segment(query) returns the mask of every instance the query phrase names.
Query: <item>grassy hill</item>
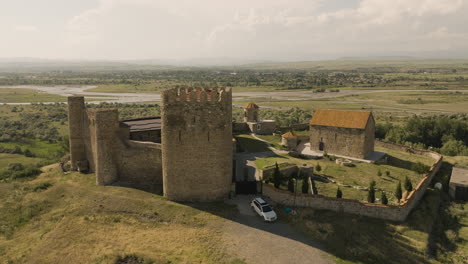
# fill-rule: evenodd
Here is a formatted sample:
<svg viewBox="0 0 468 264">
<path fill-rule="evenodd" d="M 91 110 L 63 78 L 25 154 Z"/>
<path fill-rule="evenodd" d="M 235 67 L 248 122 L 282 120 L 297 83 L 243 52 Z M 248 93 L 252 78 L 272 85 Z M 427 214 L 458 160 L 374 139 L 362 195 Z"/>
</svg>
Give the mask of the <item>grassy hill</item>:
<svg viewBox="0 0 468 264">
<path fill-rule="evenodd" d="M 228 217 L 233 208 L 223 204 L 209 203 L 197 208 L 168 201 L 161 196 L 129 188 L 95 186 L 95 174 L 86 175 L 75 173 L 64 174 L 58 171 L 57 166 L 53 165 L 47 168 L 45 173 L 32 180 L 9 183 L 0 183 L 0 244 L 0 263 L 170 263 L 243 263 L 239 260 L 226 254 L 221 239 L 222 216 Z M 215 209 L 217 216 L 209 212 Z M 135 259 L 138 262 L 128 262 Z"/>
</svg>

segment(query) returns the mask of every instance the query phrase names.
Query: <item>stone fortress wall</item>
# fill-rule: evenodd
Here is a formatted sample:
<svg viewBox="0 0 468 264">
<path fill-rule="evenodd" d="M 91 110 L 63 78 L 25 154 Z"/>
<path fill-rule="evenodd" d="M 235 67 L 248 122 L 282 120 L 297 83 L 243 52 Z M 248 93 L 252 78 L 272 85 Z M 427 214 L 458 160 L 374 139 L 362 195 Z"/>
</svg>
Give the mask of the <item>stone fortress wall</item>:
<svg viewBox="0 0 468 264">
<path fill-rule="evenodd" d="M 86 109 L 83 97 L 73 97 L 68 97 L 69 112 L 70 146 L 71 163 L 72 169 L 87 170 L 96 174 L 96 185 L 107 185 L 116 184 L 138 188 L 152 191 L 158 189 L 158 185 L 162 185 L 162 161 L 161 144 L 149 142 L 141 142 L 129 140 L 129 131 L 127 126 L 119 126 L 118 113 L 117 109 Z"/>
<path fill-rule="evenodd" d="M 184 201 L 192 201 L 226 199 L 230 191 L 233 158 L 232 147 L 232 91 L 225 89 L 218 90 L 170 89 L 162 92 L 162 125 L 163 183 L 164 194 L 169 200 Z"/>
<path fill-rule="evenodd" d="M 440 154 L 430 151 L 415 149 L 411 149 L 405 146 L 381 141 L 376 141 L 376 145 L 399 150 L 410 151 L 417 154 L 426 155 L 432 157 L 435 161 L 429 171 L 408 196 L 406 200 L 401 203 L 397 206 L 362 202 L 355 200 L 326 197 L 321 195 L 303 194 L 298 194 L 294 195 L 287 191 L 277 189 L 268 184 L 264 184 L 263 190 L 263 194 L 278 203 L 289 206 L 308 207 L 316 209 L 321 209 L 354 214 L 364 216 L 400 222 L 405 221 L 410 212 L 415 208 L 423 196 L 426 190 L 429 186 L 432 180 L 441 167 L 443 158 Z"/>
</svg>

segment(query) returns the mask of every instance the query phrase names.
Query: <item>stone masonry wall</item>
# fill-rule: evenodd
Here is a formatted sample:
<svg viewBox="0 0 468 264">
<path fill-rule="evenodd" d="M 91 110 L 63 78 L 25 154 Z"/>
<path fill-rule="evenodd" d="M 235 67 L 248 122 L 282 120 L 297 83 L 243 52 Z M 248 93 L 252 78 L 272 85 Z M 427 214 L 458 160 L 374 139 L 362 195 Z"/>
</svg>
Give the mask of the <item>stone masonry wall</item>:
<svg viewBox="0 0 468 264">
<path fill-rule="evenodd" d="M 228 198 L 232 179 L 232 95 L 230 90 L 201 90 L 169 89 L 162 92 L 162 143 L 163 181 L 164 194 L 169 200 L 183 201 L 206 200 L 216 200 Z"/>
<path fill-rule="evenodd" d="M 333 127 L 315 126 L 311 126 L 310 131 L 310 144 L 312 150 L 319 151 L 319 142 L 323 142 L 324 146 L 324 151 L 330 154 L 335 154 L 359 158 L 364 158 L 366 154 L 363 147 L 365 143 L 365 137 L 364 130 Z"/>
<path fill-rule="evenodd" d="M 88 161 L 89 167 L 89 172 L 96 172 L 96 184 L 100 185 L 121 184 L 137 188 L 148 190 L 154 190 L 156 184 L 162 184 L 162 171 L 161 148 L 160 144 L 148 142 L 138 142 L 128 140 L 129 136 L 128 127 L 119 127 L 118 112 L 116 109 L 86 109 L 84 103 L 83 97 L 70 97 L 69 103 L 70 134 L 74 135 L 74 140 L 78 139 L 80 144 L 70 141 L 72 147 L 70 151 L 71 155 L 75 157 L 72 161 L 72 165 L 75 160 L 84 160 Z"/>
<path fill-rule="evenodd" d="M 421 154 L 435 158 L 435 163 L 431 166 L 430 170 L 418 184 L 414 190 L 409 194 L 407 200 L 396 206 L 360 202 L 355 200 L 332 198 L 319 195 L 303 194 L 296 194 L 296 197 L 287 191 L 279 190 L 266 183 L 263 188 L 263 194 L 278 203 L 290 206 L 308 207 L 316 209 L 332 210 L 332 211 L 349 213 L 364 216 L 394 221 L 405 221 L 410 212 L 416 207 L 426 191 L 435 175 L 441 167 L 443 157 L 438 153 L 422 150 L 416 150 Z M 383 144 L 386 146 L 393 145 L 392 147 L 400 149 L 406 149 L 406 147 L 385 142 L 377 142 L 377 145 Z"/>
</svg>

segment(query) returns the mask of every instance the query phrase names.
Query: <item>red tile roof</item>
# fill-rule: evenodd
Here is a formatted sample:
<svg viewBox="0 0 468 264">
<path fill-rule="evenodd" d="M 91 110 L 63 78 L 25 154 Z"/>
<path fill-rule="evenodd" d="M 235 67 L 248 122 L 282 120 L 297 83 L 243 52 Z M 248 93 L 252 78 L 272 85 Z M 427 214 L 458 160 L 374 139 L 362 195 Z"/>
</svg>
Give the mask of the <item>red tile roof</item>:
<svg viewBox="0 0 468 264">
<path fill-rule="evenodd" d="M 250 103 L 249 103 L 243 108 L 247 109 L 251 109 L 253 108 L 255 109 L 259 109 L 259 106 L 252 102 Z"/>
<path fill-rule="evenodd" d="M 282 133 L 282 137 L 287 138 L 297 138 L 296 134 L 295 136 L 293 132 L 287 132 L 283 134 Z"/>
<path fill-rule="evenodd" d="M 310 122 L 311 125 L 325 126 L 346 128 L 365 129 L 368 121 L 372 114 L 368 111 L 354 111 L 332 110 L 316 110 Z"/>
</svg>

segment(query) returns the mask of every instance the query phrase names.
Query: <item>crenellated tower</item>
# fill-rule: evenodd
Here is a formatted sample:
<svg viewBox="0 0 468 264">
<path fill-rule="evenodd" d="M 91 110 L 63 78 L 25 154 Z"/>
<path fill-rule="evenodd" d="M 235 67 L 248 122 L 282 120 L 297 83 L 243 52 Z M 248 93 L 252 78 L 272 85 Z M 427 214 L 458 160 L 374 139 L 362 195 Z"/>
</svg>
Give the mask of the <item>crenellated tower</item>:
<svg viewBox="0 0 468 264">
<path fill-rule="evenodd" d="M 70 154 L 71 164 L 72 170 L 77 170 L 77 163 L 83 160 L 86 160 L 86 154 L 84 138 L 83 131 L 85 124 L 85 116 L 86 112 L 85 108 L 84 97 L 80 96 L 69 96 L 68 99 L 68 110 L 69 132 Z"/>
<path fill-rule="evenodd" d="M 232 176 L 232 93 L 230 89 L 169 89 L 162 92 L 162 147 L 163 181 L 164 194 L 169 200 L 182 201 L 218 200 L 228 197 Z"/>
</svg>

